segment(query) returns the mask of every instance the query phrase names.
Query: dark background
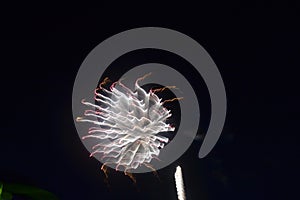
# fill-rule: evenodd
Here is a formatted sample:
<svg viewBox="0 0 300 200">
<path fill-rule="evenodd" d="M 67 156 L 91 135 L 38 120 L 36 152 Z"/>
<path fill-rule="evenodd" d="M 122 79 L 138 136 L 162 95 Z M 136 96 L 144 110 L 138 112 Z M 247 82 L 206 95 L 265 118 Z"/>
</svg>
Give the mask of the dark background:
<svg viewBox="0 0 300 200">
<path fill-rule="evenodd" d="M 1 14 L 1 72 L 0 181 L 29 184 L 52 192 L 62 199 L 177 199 L 173 176 L 178 163 L 182 166 L 186 185 L 187 199 L 236 199 L 240 200 L 277 199 L 297 199 L 296 194 L 299 187 L 299 115 L 299 38 L 299 4 L 271 4 L 260 1 L 250 5 L 237 2 L 218 4 L 183 5 L 175 3 L 164 5 L 151 2 L 142 2 L 133 6 L 114 5 L 76 6 L 76 8 L 45 5 L 35 6 L 15 5 L 8 7 L 3 6 Z M 105 183 L 103 174 L 100 170 L 101 163 L 89 157 L 76 132 L 72 115 L 71 103 L 72 89 L 76 74 L 83 60 L 92 49 L 106 38 L 125 30 L 145 26 L 156 26 L 170 28 L 181 32 L 198 41 L 209 53 L 219 68 L 225 84 L 228 100 L 228 113 L 224 130 L 219 141 L 211 153 L 204 159 L 198 159 L 197 154 L 201 143 L 201 139 L 194 142 L 188 151 L 175 163 L 158 171 L 160 180 L 150 173 L 137 176 L 137 185 L 121 173 L 110 171 L 109 186 Z M 204 126 L 208 121 L 209 115 L 202 115 Z"/>
</svg>

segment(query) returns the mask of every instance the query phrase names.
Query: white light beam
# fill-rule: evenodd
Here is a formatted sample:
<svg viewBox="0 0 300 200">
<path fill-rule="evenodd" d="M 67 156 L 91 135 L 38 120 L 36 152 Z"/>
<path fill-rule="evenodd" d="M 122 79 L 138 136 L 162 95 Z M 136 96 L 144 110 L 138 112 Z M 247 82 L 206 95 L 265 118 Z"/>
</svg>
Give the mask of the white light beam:
<svg viewBox="0 0 300 200">
<path fill-rule="evenodd" d="M 184 188 L 184 186 L 182 172 L 181 167 L 179 166 L 177 166 L 175 174 L 175 180 L 177 192 L 178 200 L 186 200 Z"/>
</svg>

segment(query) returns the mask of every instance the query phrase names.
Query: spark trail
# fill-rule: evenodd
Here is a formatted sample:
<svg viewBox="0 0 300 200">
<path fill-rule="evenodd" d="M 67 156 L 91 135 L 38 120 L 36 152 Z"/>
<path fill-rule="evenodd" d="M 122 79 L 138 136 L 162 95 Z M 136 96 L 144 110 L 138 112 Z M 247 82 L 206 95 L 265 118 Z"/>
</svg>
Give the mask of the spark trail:
<svg viewBox="0 0 300 200">
<path fill-rule="evenodd" d="M 184 188 L 184 186 L 182 172 L 181 167 L 179 166 L 177 166 L 175 174 L 175 180 L 177 192 L 178 200 L 186 200 Z"/>
</svg>

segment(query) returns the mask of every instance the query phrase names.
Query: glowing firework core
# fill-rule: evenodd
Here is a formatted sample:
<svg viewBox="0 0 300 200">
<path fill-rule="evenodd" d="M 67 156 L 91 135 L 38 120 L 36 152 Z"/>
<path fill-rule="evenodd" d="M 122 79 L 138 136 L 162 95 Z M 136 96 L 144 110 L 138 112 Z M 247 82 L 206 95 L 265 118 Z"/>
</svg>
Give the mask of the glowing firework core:
<svg viewBox="0 0 300 200">
<path fill-rule="evenodd" d="M 139 86 L 139 81 L 143 80 L 147 75 L 138 79 L 135 83 L 135 92 L 129 89 L 119 81 L 115 82 L 110 87 L 109 91 L 102 86 L 108 82 L 107 78 L 103 81 L 95 91 L 95 98 L 96 104 L 91 103 L 83 100 L 82 103 L 95 109 L 90 110 L 86 110 L 84 114 L 87 118 L 76 118 L 80 122 L 88 122 L 97 126 L 91 127 L 88 132 L 89 134 L 81 139 L 91 138 L 97 140 L 97 144 L 93 148 L 92 155 L 99 153 L 104 164 L 115 164 L 117 170 L 119 166 L 123 166 L 125 170 L 135 169 L 142 164 L 147 165 L 155 157 L 159 155 L 160 150 L 169 139 L 166 137 L 158 135 L 159 132 L 174 131 L 175 128 L 166 123 L 166 119 L 171 116 L 170 110 L 167 110 L 157 95 L 151 89 L 149 93 Z"/>
</svg>

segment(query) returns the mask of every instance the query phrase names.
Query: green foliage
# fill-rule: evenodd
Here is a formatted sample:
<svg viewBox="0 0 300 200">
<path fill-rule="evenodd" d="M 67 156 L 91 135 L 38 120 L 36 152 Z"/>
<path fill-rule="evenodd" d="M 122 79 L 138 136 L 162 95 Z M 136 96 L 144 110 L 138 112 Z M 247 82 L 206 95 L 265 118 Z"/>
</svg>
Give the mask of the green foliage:
<svg viewBox="0 0 300 200">
<path fill-rule="evenodd" d="M 13 196 L 14 195 L 18 195 L 31 198 L 33 200 L 58 200 L 58 198 L 56 196 L 49 192 L 45 190 L 31 186 L 24 185 L 20 184 L 4 184 L 0 182 L 0 200 L 11 200 Z"/>
<path fill-rule="evenodd" d="M 2 190 L 3 186 L 2 182 L 0 182 L 0 200 L 1 200 Z"/>
<path fill-rule="evenodd" d="M 1 198 L 1 200 L 12 200 L 13 196 L 11 193 L 7 192 L 3 192 Z"/>
</svg>

